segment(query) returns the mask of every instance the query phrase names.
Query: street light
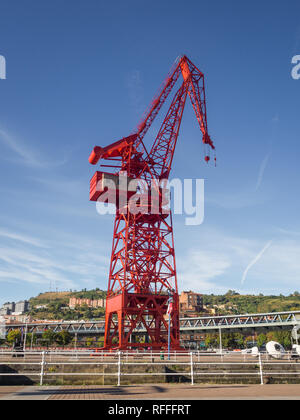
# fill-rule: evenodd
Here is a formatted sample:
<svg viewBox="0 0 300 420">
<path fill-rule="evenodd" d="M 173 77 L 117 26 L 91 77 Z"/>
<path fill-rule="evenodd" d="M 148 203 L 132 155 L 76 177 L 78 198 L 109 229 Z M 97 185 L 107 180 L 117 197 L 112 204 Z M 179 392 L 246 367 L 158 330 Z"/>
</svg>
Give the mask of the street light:
<svg viewBox="0 0 300 420">
<path fill-rule="evenodd" d="M 26 326 L 25 329 L 24 341 L 23 346 L 23 352 L 25 352 L 26 348 L 27 331 L 28 327 L 28 318 L 26 318 L 25 323 Z"/>
<path fill-rule="evenodd" d="M 219 327 L 219 350 L 222 357 L 222 351 L 223 353 L 222 348 L 222 338 L 221 327 Z"/>
<path fill-rule="evenodd" d="M 168 302 L 168 307 L 167 311 L 168 317 L 168 360 L 170 360 L 170 341 L 171 343 L 170 336 L 171 318 L 171 314 L 173 310 L 173 290 L 168 289 L 168 297 L 169 295 Z"/>
<path fill-rule="evenodd" d="M 33 343 L 33 341 L 34 331 L 32 330 L 31 338 L 31 342 L 30 351 L 32 351 Z"/>
</svg>

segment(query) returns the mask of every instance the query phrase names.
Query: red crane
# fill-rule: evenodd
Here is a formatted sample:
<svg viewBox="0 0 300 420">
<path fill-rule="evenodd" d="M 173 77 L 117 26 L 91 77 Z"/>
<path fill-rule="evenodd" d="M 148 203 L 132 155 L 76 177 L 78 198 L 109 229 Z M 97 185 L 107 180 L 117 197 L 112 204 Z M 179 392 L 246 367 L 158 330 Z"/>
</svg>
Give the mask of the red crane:
<svg viewBox="0 0 300 420">
<path fill-rule="evenodd" d="M 165 206 L 163 182 L 168 181 L 187 95 L 189 96 L 199 124 L 205 149 L 204 160 L 209 162 L 209 149 L 215 149 L 207 130 L 207 125 L 204 74 L 184 55 L 176 61 L 145 114 L 135 133 L 103 148 L 96 146 L 89 157 L 90 164 L 95 164 L 101 159 L 109 161 L 107 165 L 102 166 L 114 168 L 114 173 L 97 171 L 91 180 L 90 191 L 90 200 L 114 203 L 116 208 L 106 307 L 104 348 L 128 349 L 134 347 L 150 347 L 156 350 L 167 347 L 168 325 L 167 316 L 168 302 L 172 301 L 171 309 L 169 338 L 172 349 L 179 348 L 179 301 L 176 271 L 172 219 L 171 212 Z M 179 78 L 181 73 L 183 80 L 172 101 L 165 118 L 149 153 L 144 144 L 143 139 L 165 101 Z M 142 327 L 146 332 L 146 342 L 135 342 L 135 331 Z M 150 191 L 152 201 L 149 205 Z"/>
</svg>

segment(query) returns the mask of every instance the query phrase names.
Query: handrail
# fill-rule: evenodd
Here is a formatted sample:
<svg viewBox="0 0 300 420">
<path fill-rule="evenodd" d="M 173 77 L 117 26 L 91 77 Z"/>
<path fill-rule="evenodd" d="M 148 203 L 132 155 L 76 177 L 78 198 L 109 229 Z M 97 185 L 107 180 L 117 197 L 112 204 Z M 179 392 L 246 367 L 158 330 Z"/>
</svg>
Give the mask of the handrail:
<svg viewBox="0 0 300 420">
<path fill-rule="evenodd" d="M 297 371 L 298 364 L 291 360 L 291 353 L 288 352 L 284 355 L 287 359 L 279 361 L 274 359 L 270 362 L 268 353 L 259 353 L 255 360 L 248 362 L 249 358 L 254 359 L 252 355 L 233 352 L 207 353 L 209 352 L 171 352 L 170 356 L 172 360 L 164 360 L 161 355 L 167 355 L 167 352 L 147 352 L 143 353 L 133 352 L 103 352 L 94 353 L 90 351 L 62 351 L 58 352 L 54 351 L 44 351 L 40 352 L 34 351 L 5 351 L 0 353 L 0 363 L 10 365 L 41 365 L 40 370 L 35 372 L 0 372 L 0 376 L 40 376 L 40 385 L 42 385 L 45 377 L 52 376 L 108 376 L 117 377 L 117 386 L 121 385 L 121 377 L 128 376 L 149 376 L 153 375 L 158 376 L 189 376 L 193 385 L 195 376 L 205 376 L 209 375 L 218 376 L 259 376 L 261 385 L 263 385 L 265 376 L 270 375 L 300 375 L 300 369 Z M 54 365 L 58 366 L 71 365 L 109 365 L 116 366 L 116 372 L 55 372 L 47 371 L 45 368 Z M 189 370 L 180 372 L 126 372 L 122 371 L 122 366 L 150 366 L 164 365 L 189 366 Z M 212 370 L 208 371 L 200 371 L 194 370 L 202 366 L 208 367 L 219 366 L 237 366 L 244 365 L 257 367 L 257 372 L 239 372 L 234 371 L 218 372 Z M 285 370 L 281 372 L 265 370 L 268 365 L 275 366 L 279 365 L 288 366 L 295 366 L 296 370 L 289 372 Z M 221 361 L 200 361 L 201 357 L 212 357 L 217 358 L 221 357 Z M 12 361 L 7 357 L 2 360 L 7 355 L 12 357 L 17 356 L 24 357 L 24 361 Z M 230 358 L 231 356 L 240 357 L 240 360 L 223 361 L 223 357 Z M 68 360 L 61 360 L 60 356 L 76 357 L 76 361 Z M 94 356 L 96 359 L 86 361 L 82 359 L 86 356 Z M 39 356 L 39 361 L 27 359 L 31 356 Z M 141 357 L 143 361 L 134 360 L 135 357 Z M 160 361 L 155 361 L 156 358 L 160 358 Z M 133 360 L 129 361 L 128 361 L 131 356 Z"/>
</svg>

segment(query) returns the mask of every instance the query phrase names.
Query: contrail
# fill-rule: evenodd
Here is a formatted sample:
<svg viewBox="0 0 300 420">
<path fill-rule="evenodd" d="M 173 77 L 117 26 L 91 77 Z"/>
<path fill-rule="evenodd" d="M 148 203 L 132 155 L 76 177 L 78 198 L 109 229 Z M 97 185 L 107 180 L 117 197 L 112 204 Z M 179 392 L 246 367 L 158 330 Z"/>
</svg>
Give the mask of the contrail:
<svg viewBox="0 0 300 420">
<path fill-rule="evenodd" d="M 271 154 L 272 153 L 268 153 L 264 159 L 263 160 L 260 167 L 259 173 L 255 190 L 256 191 L 258 190 L 261 184 L 263 178 L 264 172 Z"/>
<path fill-rule="evenodd" d="M 244 282 L 248 272 L 251 267 L 261 258 L 263 254 L 270 246 L 272 242 L 273 241 L 269 241 L 259 253 L 250 263 L 245 270 L 242 277 L 241 284 L 245 283 Z"/>
</svg>

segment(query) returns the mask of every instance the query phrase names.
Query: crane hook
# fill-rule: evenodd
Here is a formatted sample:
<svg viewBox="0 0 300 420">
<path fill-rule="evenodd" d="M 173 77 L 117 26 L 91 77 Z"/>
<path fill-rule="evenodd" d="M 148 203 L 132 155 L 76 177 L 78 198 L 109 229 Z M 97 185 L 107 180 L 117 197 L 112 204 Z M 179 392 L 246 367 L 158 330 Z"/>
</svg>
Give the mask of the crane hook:
<svg viewBox="0 0 300 420">
<path fill-rule="evenodd" d="M 210 158 L 208 155 L 206 156 L 204 157 L 206 158 L 204 158 L 207 163 L 209 162 Z"/>
</svg>

